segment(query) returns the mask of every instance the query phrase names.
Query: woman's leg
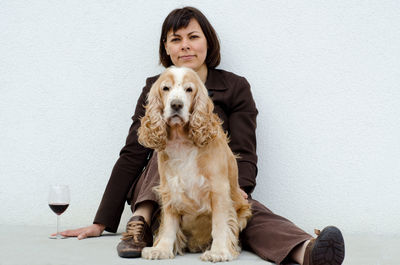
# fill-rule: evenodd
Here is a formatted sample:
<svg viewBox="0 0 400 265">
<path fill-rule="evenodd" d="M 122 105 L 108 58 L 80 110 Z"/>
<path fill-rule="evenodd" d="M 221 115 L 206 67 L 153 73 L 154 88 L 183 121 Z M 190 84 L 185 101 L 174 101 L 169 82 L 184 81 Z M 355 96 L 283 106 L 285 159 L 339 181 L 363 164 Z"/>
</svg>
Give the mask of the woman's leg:
<svg viewBox="0 0 400 265">
<path fill-rule="evenodd" d="M 143 216 L 148 224 L 151 225 L 153 232 L 158 226 L 158 218 L 159 210 L 158 199 L 157 195 L 154 191 L 153 188 L 159 185 L 159 178 L 157 160 L 157 154 L 158 153 L 154 152 L 148 163 L 146 168 L 136 184 L 134 188 L 131 203 L 131 208 L 134 217 L 139 215 Z"/>
<path fill-rule="evenodd" d="M 308 240 L 304 242 L 295 247 L 289 254 L 289 257 L 293 260 L 299 263 L 299 264 L 303 264 L 304 262 L 304 257 L 307 245 L 310 243 L 310 240 Z"/>
<path fill-rule="evenodd" d="M 154 203 L 153 203 L 150 201 L 145 201 L 141 203 L 137 205 L 136 204 L 136 209 L 133 213 L 133 216 L 141 216 L 144 218 L 148 225 L 151 225 L 151 219 L 154 208 Z"/>
<path fill-rule="evenodd" d="M 257 201 L 252 199 L 248 199 L 252 206 L 252 210 L 253 216 L 249 221 L 246 228 L 240 233 L 240 239 L 244 249 L 247 249 L 253 252 L 262 258 L 280 264 L 287 258 L 294 258 L 292 250 L 301 245 L 312 238 L 312 236 L 302 230 L 288 220 L 273 213 L 263 205 Z M 302 247 L 296 249 L 297 256 L 301 256 Z M 295 260 L 298 262 L 301 264 L 300 260 Z"/>
<path fill-rule="evenodd" d="M 151 246 L 153 242 L 153 233 L 158 225 L 157 218 L 157 214 L 159 213 L 156 194 L 153 191 L 153 187 L 157 186 L 159 182 L 159 178 L 157 164 L 157 156 L 155 152 L 149 161 L 147 166 L 133 188 L 132 200 L 131 201 L 131 207 L 133 215 L 128 222 L 126 230 L 123 234 L 122 241 L 118 244 L 117 249 L 119 256 L 128 258 L 139 257 L 141 256 L 141 252 L 144 247 Z"/>
</svg>

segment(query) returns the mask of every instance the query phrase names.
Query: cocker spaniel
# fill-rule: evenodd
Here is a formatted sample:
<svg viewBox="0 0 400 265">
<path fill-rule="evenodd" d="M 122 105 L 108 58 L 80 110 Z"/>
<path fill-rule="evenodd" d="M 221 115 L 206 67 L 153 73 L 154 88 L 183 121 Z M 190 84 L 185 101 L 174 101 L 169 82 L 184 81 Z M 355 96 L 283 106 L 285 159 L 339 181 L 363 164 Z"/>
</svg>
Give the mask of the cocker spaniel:
<svg viewBox="0 0 400 265">
<path fill-rule="evenodd" d="M 213 102 L 208 96 L 207 90 L 197 74 L 189 68 L 171 67 L 165 70 L 151 88 L 149 93 L 145 116 L 141 120 L 141 126 L 138 131 L 139 141 L 142 145 L 156 150 L 158 157 L 158 166 L 160 178 L 160 184 L 156 189 L 161 199 L 161 223 L 153 247 L 143 248 L 142 257 L 149 259 L 164 259 L 173 258 L 178 252 L 181 256 L 186 249 L 192 252 L 204 252 L 200 259 L 214 262 L 231 260 L 237 257 L 240 251 L 238 239 L 239 233 L 246 225 L 248 219 L 251 215 L 250 205 L 240 192 L 238 181 L 238 170 L 236 157 L 228 146 L 228 139 L 222 128 L 222 123 L 217 115 L 213 113 Z"/>
</svg>

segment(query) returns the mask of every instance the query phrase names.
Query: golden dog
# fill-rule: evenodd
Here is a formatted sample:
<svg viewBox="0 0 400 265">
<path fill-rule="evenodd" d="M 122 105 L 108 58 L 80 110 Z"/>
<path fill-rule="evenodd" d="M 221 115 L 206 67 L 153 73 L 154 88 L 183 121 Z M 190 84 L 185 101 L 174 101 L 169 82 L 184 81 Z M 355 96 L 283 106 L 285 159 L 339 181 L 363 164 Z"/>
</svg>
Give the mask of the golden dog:
<svg viewBox="0 0 400 265">
<path fill-rule="evenodd" d="M 193 70 L 186 68 L 169 67 L 152 86 L 148 95 L 148 102 L 145 115 L 141 120 L 141 126 L 138 131 L 139 141 L 142 145 L 154 149 L 158 152 L 158 166 L 160 178 L 160 184 L 156 189 L 161 199 L 161 224 L 153 246 L 142 250 L 142 257 L 149 259 L 162 259 L 173 258 L 178 253 L 182 255 L 185 249 L 191 252 L 204 252 L 200 258 L 205 261 L 227 261 L 236 258 L 240 251 L 238 239 L 239 233 L 246 225 L 248 219 L 251 215 L 250 205 L 240 192 L 238 181 L 238 169 L 236 159 L 228 145 L 228 139 L 222 128 L 222 123 L 217 115 L 213 113 L 213 104 L 207 93 L 207 89 Z"/>
</svg>

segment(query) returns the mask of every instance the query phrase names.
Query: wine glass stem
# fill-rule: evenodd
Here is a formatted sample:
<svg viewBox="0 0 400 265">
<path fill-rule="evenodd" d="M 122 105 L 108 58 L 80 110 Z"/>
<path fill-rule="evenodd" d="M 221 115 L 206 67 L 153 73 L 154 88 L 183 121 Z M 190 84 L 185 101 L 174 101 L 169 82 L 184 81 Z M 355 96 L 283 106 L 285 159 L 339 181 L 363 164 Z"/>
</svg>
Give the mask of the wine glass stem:
<svg viewBox="0 0 400 265">
<path fill-rule="evenodd" d="M 61 238 L 61 236 L 59 232 L 59 219 L 60 215 L 57 215 L 57 233 L 56 237 L 59 238 Z"/>
</svg>

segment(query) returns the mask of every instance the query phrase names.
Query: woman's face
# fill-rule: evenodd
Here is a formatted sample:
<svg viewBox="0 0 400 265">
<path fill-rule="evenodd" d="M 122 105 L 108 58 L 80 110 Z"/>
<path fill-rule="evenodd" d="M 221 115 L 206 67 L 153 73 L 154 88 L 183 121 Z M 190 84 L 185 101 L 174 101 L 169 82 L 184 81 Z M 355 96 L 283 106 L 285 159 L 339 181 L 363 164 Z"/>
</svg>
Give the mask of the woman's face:
<svg viewBox="0 0 400 265">
<path fill-rule="evenodd" d="M 164 43 L 167 54 L 170 56 L 172 63 L 176 66 L 184 66 L 192 69 L 197 72 L 201 67 L 205 65 L 205 61 L 207 54 L 207 41 L 205 36 L 199 24 L 196 19 L 191 19 L 187 27 L 179 29 L 174 33 L 171 29 L 167 34 L 167 39 L 165 43 Z"/>
</svg>

